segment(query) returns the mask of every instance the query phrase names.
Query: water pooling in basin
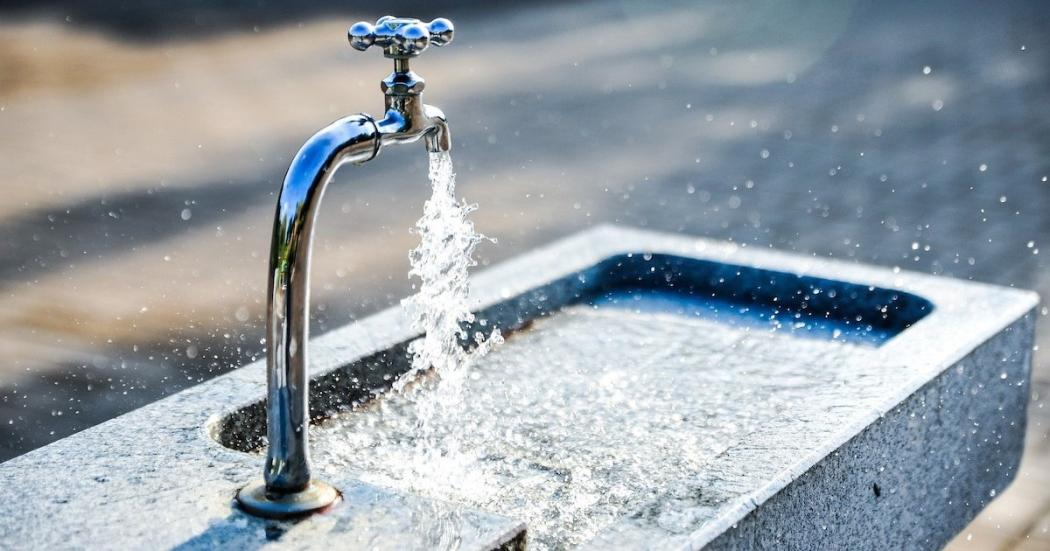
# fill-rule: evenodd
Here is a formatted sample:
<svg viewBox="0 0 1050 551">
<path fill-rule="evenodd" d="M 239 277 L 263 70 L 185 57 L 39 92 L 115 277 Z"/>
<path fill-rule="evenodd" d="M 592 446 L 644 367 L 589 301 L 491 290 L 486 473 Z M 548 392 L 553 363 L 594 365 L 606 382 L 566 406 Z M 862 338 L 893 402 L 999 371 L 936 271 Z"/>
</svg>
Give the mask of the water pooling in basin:
<svg viewBox="0 0 1050 551">
<path fill-rule="evenodd" d="M 858 362 L 875 350 L 874 343 L 849 339 L 796 338 L 796 333 L 692 314 L 696 301 L 673 301 L 667 296 L 621 290 L 619 296 L 605 295 L 586 303 L 566 307 L 520 331 L 472 365 L 462 388 L 463 401 L 427 422 L 435 438 L 459 441 L 459 455 L 432 457 L 427 476 L 418 476 L 420 411 L 412 396 L 390 393 L 353 412 L 344 413 L 314 429 L 318 463 L 356 475 L 369 482 L 525 520 L 533 548 L 565 548 L 583 542 L 619 517 L 637 512 L 654 499 L 703 471 L 706 464 L 749 434 L 809 416 L 847 413 L 864 405 L 864 395 L 845 401 L 831 389 L 848 382 L 876 388 L 900 371 L 859 369 Z M 418 395 L 426 394 L 436 382 L 429 378 L 418 382 Z"/>
</svg>

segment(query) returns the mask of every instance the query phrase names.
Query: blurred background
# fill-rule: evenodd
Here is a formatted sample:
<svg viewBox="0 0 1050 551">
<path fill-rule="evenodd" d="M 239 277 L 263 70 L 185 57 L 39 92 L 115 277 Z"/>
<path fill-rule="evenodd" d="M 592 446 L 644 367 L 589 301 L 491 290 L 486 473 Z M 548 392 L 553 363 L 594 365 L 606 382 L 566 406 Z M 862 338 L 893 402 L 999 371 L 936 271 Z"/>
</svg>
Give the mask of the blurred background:
<svg viewBox="0 0 1050 551">
<path fill-rule="evenodd" d="M 0 2 L 0 357 L 0 460 L 12 457 L 262 357 L 265 268 L 276 192 L 291 156 L 312 132 L 346 113 L 381 111 L 380 81 L 392 67 L 378 52 L 355 53 L 344 40 L 348 24 L 386 14 L 454 19 L 457 43 L 425 54 L 412 67 L 428 80 L 427 99 L 450 117 L 460 195 L 480 206 L 474 217 L 480 230 L 500 241 L 480 248 L 482 264 L 491 264 L 597 223 L 616 223 L 1026 288 L 1050 297 L 1050 6 L 1041 1 L 850 1 L 632 2 L 313 2 L 172 0 L 119 3 L 107 0 Z M 422 148 L 391 148 L 378 162 L 338 174 L 322 208 L 313 269 L 314 335 L 368 315 L 411 293 L 407 255 L 415 240 L 410 230 L 428 193 Z M 1047 438 L 1050 356 L 1036 350 L 1026 456 L 1018 481 L 951 544 L 956 549 L 1050 549 L 1050 442 Z M 1048 345 L 1050 324 L 1041 318 L 1037 342 Z"/>
</svg>

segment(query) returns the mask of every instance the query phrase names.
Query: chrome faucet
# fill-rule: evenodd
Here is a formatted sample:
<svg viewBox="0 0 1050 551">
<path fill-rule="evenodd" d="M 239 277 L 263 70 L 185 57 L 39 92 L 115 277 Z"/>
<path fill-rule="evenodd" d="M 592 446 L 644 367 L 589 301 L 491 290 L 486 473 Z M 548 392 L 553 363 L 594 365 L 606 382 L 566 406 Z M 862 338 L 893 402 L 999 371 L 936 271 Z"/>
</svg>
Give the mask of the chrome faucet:
<svg viewBox="0 0 1050 551">
<path fill-rule="evenodd" d="M 310 138 L 294 158 L 286 174 L 278 199 L 272 238 L 269 269 L 267 323 L 267 431 L 269 443 L 262 480 L 239 490 L 236 501 L 249 513 L 269 518 L 289 518 L 325 509 L 341 498 L 333 486 L 311 477 L 308 439 L 309 405 L 307 349 L 309 322 L 309 271 L 313 229 L 322 195 L 337 168 L 347 163 L 361 164 L 374 158 L 385 144 L 411 143 L 423 138 L 430 153 L 450 150 L 450 134 L 442 111 L 421 101 L 425 81 L 409 69 L 409 61 L 432 45 L 443 46 L 453 41 L 453 24 L 443 17 L 424 24 L 420 20 L 383 16 L 373 25 L 360 21 L 349 28 L 348 37 L 352 47 L 363 52 L 373 45 L 381 48 L 386 58 L 394 59 L 394 71 L 380 84 L 385 96 L 385 114 L 379 121 L 366 114 L 351 115 L 333 123 Z"/>
</svg>

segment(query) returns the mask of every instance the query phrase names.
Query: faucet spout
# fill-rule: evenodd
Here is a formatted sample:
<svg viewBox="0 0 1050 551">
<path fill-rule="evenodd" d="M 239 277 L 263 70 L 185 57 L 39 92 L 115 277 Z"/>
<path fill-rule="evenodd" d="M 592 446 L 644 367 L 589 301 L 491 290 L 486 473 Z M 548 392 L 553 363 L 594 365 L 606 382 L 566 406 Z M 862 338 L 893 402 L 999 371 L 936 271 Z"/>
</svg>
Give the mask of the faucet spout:
<svg viewBox="0 0 1050 551">
<path fill-rule="evenodd" d="M 278 198 L 269 264 L 267 328 L 268 350 L 268 428 L 269 446 L 264 473 L 267 488 L 284 493 L 298 492 L 306 488 L 310 480 L 307 432 L 309 420 L 308 401 L 307 347 L 309 328 L 309 277 L 313 230 L 319 205 L 325 189 L 339 165 L 349 162 L 366 162 L 377 154 L 379 145 L 377 123 L 368 115 L 354 115 L 337 121 L 311 137 L 296 155 L 288 170 Z"/>
<path fill-rule="evenodd" d="M 447 152 L 451 150 L 451 137 L 448 124 L 444 114 L 440 109 L 432 106 L 426 105 L 425 110 L 432 126 L 432 130 L 425 135 L 425 141 L 427 151 L 432 153 L 443 152 Z"/>
<path fill-rule="evenodd" d="M 362 22 L 350 28 L 351 45 L 362 50 L 375 43 L 383 46 L 386 55 L 395 59 L 395 71 L 382 83 L 387 111 L 380 121 L 362 113 L 340 119 L 312 136 L 295 156 L 287 172 L 277 201 L 269 263 L 267 323 L 267 433 L 269 441 L 262 482 L 241 489 L 236 497 L 241 507 L 250 513 L 269 518 L 283 518 L 299 516 L 327 508 L 339 499 L 339 491 L 311 476 L 308 435 L 310 417 L 308 361 L 309 305 L 309 278 L 313 231 L 322 196 L 338 167 L 347 163 L 363 163 L 374 158 L 385 144 L 412 143 L 424 138 L 428 151 L 448 151 L 451 145 L 447 121 L 441 110 L 423 103 L 420 95 L 426 83 L 408 68 L 408 58 L 418 55 L 431 43 L 439 46 L 452 41 L 452 25 L 441 18 L 426 26 L 413 19 L 381 18 L 376 28 Z"/>
<path fill-rule="evenodd" d="M 383 119 L 375 121 L 378 129 L 380 146 L 398 143 L 413 143 L 423 138 L 428 152 L 446 152 L 451 150 L 451 138 L 447 120 L 441 110 L 433 106 L 423 104 L 417 96 L 413 98 L 397 98 L 395 105 L 389 106 Z"/>
<path fill-rule="evenodd" d="M 269 264 L 267 321 L 267 432 L 269 444 L 265 463 L 263 481 L 242 489 L 238 494 L 239 505 L 250 513 L 269 518 L 293 517 L 326 508 L 340 497 L 336 489 L 311 477 L 308 440 L 309 414 L 308 338 L 309 332 L 309 278 L 313 231 L 321 198 L 337 168 L 344 163 L 361 163 L 374 158 L 380 147 L 379 133 L 375 120 L 360 113 L 338 120 L 311 137 L 296 154 L 287 172 L 278 198 L 272 236 Z"/>
</svg>

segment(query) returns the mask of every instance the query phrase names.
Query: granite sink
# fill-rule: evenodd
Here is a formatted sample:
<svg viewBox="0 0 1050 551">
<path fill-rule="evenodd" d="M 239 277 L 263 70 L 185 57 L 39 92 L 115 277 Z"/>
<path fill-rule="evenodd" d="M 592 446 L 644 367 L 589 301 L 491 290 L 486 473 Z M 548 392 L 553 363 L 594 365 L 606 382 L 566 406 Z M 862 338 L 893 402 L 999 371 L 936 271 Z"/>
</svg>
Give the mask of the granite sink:
<svg viewBox="0 0 1050 551">
<path fill-rule="evenodd" d="M 464 549 L 519 548 L 939 548 L 1015 477 L 1023 442 L 1036 298 L 1031 292 L 631 229 L 598 227 L 487 270 L 473 280 L 477 319 L 470 332 L 500 330 L 506 341 L 477 361 L 465 383 L 462 410 L 431 423 L 437 436 L 461 440 L 471 459 L 422 484 L 398 467 L 416 448 L 416 398 L 390 390 L 391 382 L 410 367 L 406 347 L 415 336 L 399 307 L 313 340 L 312 406 L 315 468 L 344 493 L 343 503 L 327 513 L 291 523 L 258 520 L 239 512 L 231 502 L 237 488 L 257 476 L 265 433 L 263 364 L 252 365 L 1 465 L 6 520 L 0 528 L 1 539 L 62 547 L 98 540 L 125 546 L 200 548 L 221 545 L 405 549 L 454 545 Z M 143 514 L 165 522 L 127 524 L 122 518 Z M 426 395 L 427 378 L 411 396 Z"/>
</svg>

